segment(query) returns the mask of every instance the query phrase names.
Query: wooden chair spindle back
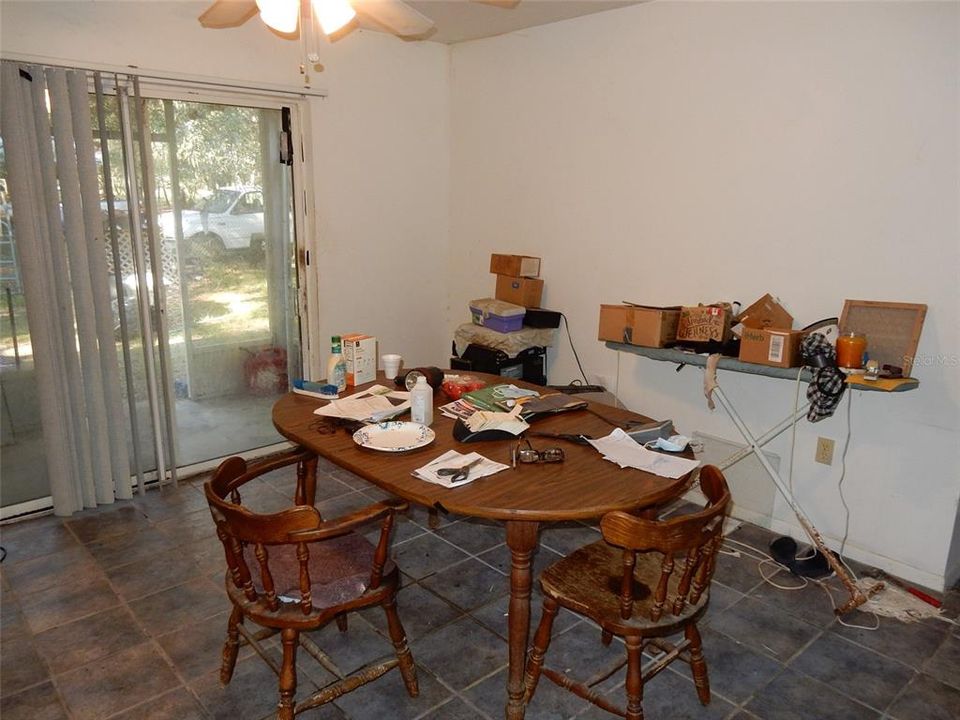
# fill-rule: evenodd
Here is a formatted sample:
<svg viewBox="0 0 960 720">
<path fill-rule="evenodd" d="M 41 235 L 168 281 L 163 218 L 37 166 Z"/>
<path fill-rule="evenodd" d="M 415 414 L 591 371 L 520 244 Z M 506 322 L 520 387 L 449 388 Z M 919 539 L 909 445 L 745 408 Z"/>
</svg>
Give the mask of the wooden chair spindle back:
<svg viewBox="0 0 960 720">
<path fill-rule="evenodd" d="M 722 474 L 715 466 L 705 466 L 700 472 L 700 486 L 708 501 L 705 508 L 698 512 L 664 520 L 649 520 L 621 512 L 610 512 L 601 519 L 601 529 L 605 542 L 623 548 L 623 572 L 619 585 L 620 618 L 629 619 L 634 612 L 635 592 L 634 572 L 637 552 L 655 552 L 661 554 L 659 578 L 653 592 L 653 601 L 650 607 L 650 620 L 657 623 L 666 612 L 678 617 L 689 604 L 697 604 L 712 580 L 716 555 L 722 541 L 723 522 L 729 508 L 730 494 Z"/>
<path fill-rule="evenodd" d="M 204 488 L 218 536 L 224 548 L 225 558 L 233 583 L 252 602 L 262 595 L 270 610 L 276 611 L 280 606 L 271 569 L 269 546 L 291 544 L 290 533 L 314 529 L 321 523 L 320 513 L 311 506 L 297 505 L 277 513 L 269 514 L 254 513 L 241 505 L 240 488 L 245 484 L 269 472 L 291 464 L 311 460 L 305 453 L 297 452 L 258 466 L 251 471 L 244 460 L 238 457 L 229 458 L 219 466 Z M 300 564 L 301 604 L 306 615 L 311 611 L 310 604 L 309 550 L 306 543 L 297 543 L 297 557 Z M 245 557 L 244 548 L 253 545 L 258 584 Z"/>
</svg>

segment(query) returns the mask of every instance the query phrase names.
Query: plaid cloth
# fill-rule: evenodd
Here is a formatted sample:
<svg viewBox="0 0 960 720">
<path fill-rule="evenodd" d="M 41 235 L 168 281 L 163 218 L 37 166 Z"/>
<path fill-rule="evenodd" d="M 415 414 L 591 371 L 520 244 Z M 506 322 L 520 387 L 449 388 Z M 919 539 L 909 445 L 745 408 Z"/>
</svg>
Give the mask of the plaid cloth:
<svg viewBox="0 0 960 720">
<path fill-rule="evenodd" d="M 846 387 L 845 377 L 836 365 L 836 354 L 833 345 L 820 333 L 811 333 L 801 341 L 801 353 L 807 366 L 813 368 L 813 376 L 807 389 L 806 396 L 810 404 L 806 418 L 811 422 L 816 422 L 833 414 L 838 405 Z"/>
</svg>

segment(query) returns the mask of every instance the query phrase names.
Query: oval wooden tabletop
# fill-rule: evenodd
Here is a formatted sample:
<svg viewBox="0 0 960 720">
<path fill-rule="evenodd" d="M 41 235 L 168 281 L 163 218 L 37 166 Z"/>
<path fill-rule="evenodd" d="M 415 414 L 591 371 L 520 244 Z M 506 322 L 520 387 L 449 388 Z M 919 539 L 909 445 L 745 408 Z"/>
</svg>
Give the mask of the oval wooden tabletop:
<svg viewBox="0 0 960 720">
<path fill-rule="evenodd" d="M 607 461 L 593 448 L 550 438 L 530 437 L 533 448 L 562 447 L 566 457 L 562 463 L 519 464 L 513 468 L 449 489 L 415 478 L 411 473 L 451 448 L 464 455 L 474 451 L 492 460 L 509 465 L 516 439 L 462 443 L 452 437 L 454 421 L 435 410 L 433 428 L 437 439 L 425 447 L 402 453 L 380 452 L 355 445 L 351 433 L 341 429 L 323 435 L 318 428 L 321 418 L 313 412 L 326 401 L 290 392 L 276 402 L 272 416 L 275 427 L 286 438 L 313 451 L 391 493 L 420 505 L 435 506 L 462 515 L 503 520 L 548 521 L 597 518 L 612 510 L 631 510 L 664 503 L 680 495 L 690 484 L 693 473 L 678 479 L 665 478 Z M 615 424 L 648 418 L 626 410 L 592 402 L 589 410 L 570 411 L 535 420 L 530 424 L 535 431 L 587 434 L 597 438 L 611 433 Z M 508 382 L 523 386 L 544 390 L 518 381 L 480 373 L 469 373 L 493 384 Z M 435 392 L 435 408 L 450 401 L 441 390 Z M 378 382 L 393 387 L 381 377 Z"/>
</svg>

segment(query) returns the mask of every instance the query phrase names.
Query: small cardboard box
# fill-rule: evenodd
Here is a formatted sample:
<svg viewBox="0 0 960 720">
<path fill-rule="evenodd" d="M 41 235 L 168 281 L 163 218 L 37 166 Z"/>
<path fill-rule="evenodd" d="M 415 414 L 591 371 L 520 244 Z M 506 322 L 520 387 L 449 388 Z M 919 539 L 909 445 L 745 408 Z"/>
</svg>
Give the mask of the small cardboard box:
<svg viewBox="0 0 960 720">
<path fill-rule="evenodd" d="M 662 347 L 675 341 L 680 313 L 680 307 L 662 307 L 631 305 L 601 305 L 600 314 L 598 340 L 610 341 L 650 347 Z"/>
<path fill-rule="evenodd" d="M 490 268 L 491 273 L 499 275 L 534 278 L 539 276 L 541 258 L 532 256 L 500 254 L 495 253 L 491 255 Z"/>
<path fill-rule="evenodd" d="M 712 340 L 724 342 L 730 338 L 731 330 L 731 313 L 726 307 L 715 305 L 701 306 L 685 306 L 681 308 L 677 332 L 677 341 L 706 342 Z"/>
<path fill-rule="evenodd" d="M 355 386 L 376 380 L 377 370 L 377 342 L 375 337 L 363 334 L 350 334 L 342 336 L 342 350 L 346 367 L 346 378 L 348 386 Z"/>
<path fill-rule="evenodd" d="M 785 329 L 756 328 L 745 327 L 742 332 L 739 357 L 740 361 L 784 368 L 799 367 L 801 363 L 800 344 L 804 332 Z"/>
<path fill-rule="evenodd" d="M 756 329 L 763 328 L 791 329 L 793 325 L 793 318 L 779 302 L 778 300 L 768 293 L 741 312 L 735 321 L 741 323 L 744 327 Z"/>
<path fill-rule="evenodd" d="M 540 307 L 544 280 L 503 275 L 497 275 L 495 295 L 496 299 L 527 307 Z"/>
</svg>

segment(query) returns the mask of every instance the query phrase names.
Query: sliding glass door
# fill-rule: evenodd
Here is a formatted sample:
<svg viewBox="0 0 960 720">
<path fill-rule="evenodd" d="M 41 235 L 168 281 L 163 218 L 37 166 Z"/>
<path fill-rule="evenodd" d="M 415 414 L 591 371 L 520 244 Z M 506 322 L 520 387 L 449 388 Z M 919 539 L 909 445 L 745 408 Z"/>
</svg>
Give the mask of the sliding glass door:
<svg viewBox="0 0 960 720">
<path fill-rule="evenodd" d="M 161 247 L 163 294 L 166 300 L 165 336 L 156 347 L 166 346 L 173 397 L 173 436 L 177 465 L 184 466 L 275 443 L 279 440 L 270 420 L 270 407 L 279 394 L 286 391 L 290 374 L 299 374 L 300 354 L 296 287 L 291 168 L 281 160 L 280 144 L 284 110 L 152 98 L 145 103 L 150 124 L 157 239 Z M 129 320 L 138 316 L 127 307 Z M 148 393 L 137 390 L 144 400 Z"/>
<path fill-rule="evenodd" d="M 270 406 L 300 372 L 301 355 L 291 157 L 289 145 L 290 110 L 277 103 L 231 102 L 219 95 L 212 102 L 173 91 L 156 91 L 107 75 L 90 92 L 90 108 L 101 189 L 101 215 L 104 227 L 103 250 L 108 270 L 116 352 L 121 371 L 133 479 L 173 478 L 185 467 L 282 442 L 271 423 Z M 11 506 L 27 508 L 51 493 L 41 457 L 54 439 L 44 436 L 37 409 L 30 339 L 17 259 L 16 204 L 7 198 L 2 149 L 0 144 L 0 305 L 0 385 L 3 401 L 0 502 L 7 517 Z"/>
</svg>

